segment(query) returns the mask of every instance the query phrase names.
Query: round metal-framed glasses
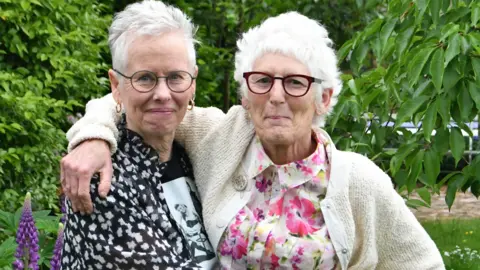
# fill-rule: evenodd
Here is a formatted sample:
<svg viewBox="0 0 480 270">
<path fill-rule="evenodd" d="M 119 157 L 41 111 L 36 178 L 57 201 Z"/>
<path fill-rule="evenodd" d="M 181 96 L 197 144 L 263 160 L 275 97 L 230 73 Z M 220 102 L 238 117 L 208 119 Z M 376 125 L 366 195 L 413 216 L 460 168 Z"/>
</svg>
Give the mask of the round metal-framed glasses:
<svg viewBox="0 0 480 270">
<path fill-rule="evenodd" d="M 194 77 L 189 73 L 185 71 L 173 71 L 169 73 L 165 76 L 158 76 L 153 72 L 147 70 L 143 70 L 135 72 L 132 76 L 127 76 L 115 69 L 112 69 L 117 73 L 125 78 L 130 80 L 132 86 L 136 91 L 144 93 L 153 90 L 158 84 L 160 79 L 163 78 L 165 79 L 167 87 L 173 92 L 180 93 L 184 92 L 189 89 L 193 82 L 196 77 Z"/>
<path fill-rule="evenodd" d="M 293 74 L 283 77 L 276 77 L 264 72 L 246 72 L 242 74 L 247 83 L 248 88 L 252 93 L 259 94 L 266 94 L 271 90 L 276 79 L 281 80 L 284 91 L 289 95 L 295 97 L 300 97 L 306 95 L 310 88 L 312 83 L 321 83 L 323 80 L 316 78 L 310 76 L 298 74 Z"/>
</svg>

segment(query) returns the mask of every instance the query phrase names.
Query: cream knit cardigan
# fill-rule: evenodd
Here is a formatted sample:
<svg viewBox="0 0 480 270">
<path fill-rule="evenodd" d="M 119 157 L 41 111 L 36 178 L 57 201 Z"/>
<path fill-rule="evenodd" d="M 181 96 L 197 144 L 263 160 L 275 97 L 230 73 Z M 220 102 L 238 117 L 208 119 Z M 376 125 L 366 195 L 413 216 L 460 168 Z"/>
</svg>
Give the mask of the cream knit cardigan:
<svg viewBox="0 0 480 270">
<path fill-rule="evenodd" d="M 341 269 L 403 269 L 408 270 L 445 269 L 440 253 L 432 240 L 394 189 L 389 177 L 369 159 L 356 153 L 340 151 L 333 147 L 331 158 L 331 176 L 325 199 L 321 203 L 321 208 L 341 265 Z M 245 190 L 237 192 L 235 181 L 243 172 L 241 164 L 249 144 L 254 136 L 254 128 L 242 106 L 234 106 L 225 114 L 217 108 L 195 108 L 188 112 L 176 133 L 176 140 L 183 144 L 190 157 L 202 203 L 205 226 L 213 246 L 217 246 L 226 226 L 239 210 L 247 203 L 253 183 L 249 181 Z M 119 118 L 119 114 L 115 113 L 115 103 L 110 94 L 102 98 L 90 101 L 87 105 L 86 115 L 75 124 L 67 133 L 70 150 L 84 140 L 95 138 L 104 139 L 110 143 L 113 153 L 116 149 L 116 131 L 115 123 Z"/>
</svg>

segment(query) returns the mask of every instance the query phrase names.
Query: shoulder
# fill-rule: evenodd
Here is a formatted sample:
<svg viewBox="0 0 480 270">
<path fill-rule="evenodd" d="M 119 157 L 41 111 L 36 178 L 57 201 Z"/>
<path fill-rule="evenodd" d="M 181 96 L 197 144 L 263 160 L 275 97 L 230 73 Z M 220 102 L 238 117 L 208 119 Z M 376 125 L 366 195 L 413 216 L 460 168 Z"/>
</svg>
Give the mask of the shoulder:
<svg viewBox="0 0 480 270">
<path fill-rule="evenodd" d="M 197 122 L 204 123 L 202 122 L 211 123 L 218 123 L 223 120 L 228 119 L 237 118 L 246 114 L 244 110 L 241 106 L 235 105 L 229 109 L 227 113 L 224 113 L 221 109 L 214 107 L 196 107 L 192 110 L 188 112 L 185 117 L 186 120 L 193 120 Z"/>
<path fill-rule="evenodd" d="M 393 184 L 390 177 L 379 167 L 371 160 L 367 157 L 358 153 L 336 150 L 338 159 L 340 159 L 344 165 L 344 169 L 349 172 L 347 176 L 348 180 L 348 187 L 351 193 L 357 194 L 359 196 L 370 196 L 381 197 L 389 195 L 393 190 Z"/>
</svg>

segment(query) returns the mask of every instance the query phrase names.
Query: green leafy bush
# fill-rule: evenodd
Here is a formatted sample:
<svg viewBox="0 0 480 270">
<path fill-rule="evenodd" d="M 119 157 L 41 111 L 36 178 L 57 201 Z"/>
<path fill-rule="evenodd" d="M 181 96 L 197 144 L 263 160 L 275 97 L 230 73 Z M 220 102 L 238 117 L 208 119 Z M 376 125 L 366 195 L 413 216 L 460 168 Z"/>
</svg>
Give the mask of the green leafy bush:
<svg viewBox="0 0 480 270">
<path fill-rule="evenodd" d="M 383 167 L 393 178 L 398 188 L 410 192 L 417 188 L 424 201 L 412 200 L 407 203 L 413 207 L 430 204 L 430 192 L 439 192 L 441 185 L 448 184 L 446 202 L 450 208 L 458 191 L 470 188 L 476 197 L 480 196 L 480 154 L 471 160 L 463 155 L 466 148 L 464 133 L 471 137 L 475 136 L 468 124 L 476 118 L 480 109 L 480 35 L 479 28 L 480 2 L 471 0 L 419 0 L 415 1 L 390 0 L 386 14 L 372 21 L 366 28 L 344 44 L 339 51 L 339 58 L 349 63 L 352 73 L 345 76 L 346 85 L 330 122 L 330 128 L 339 147 L 365 153 Z M 442 158 L 447 154 L 453 156 L 455 164 L 464 163 L 463 169 L 439 178 Z M 413 123 L 414 131 L 403 126 L 407 122 Z M 391 151 L 384 150 L 393 147 Z"/>
<path fill-rule="evenodd" d="M 45 209 L 57 209 L 57 197 L 56 192 L 59 181 L 59 159 L 66 146 L 64 130 L 70 125 L 66 117 L 81 108 L 73 106 L 84 104 L 86 100 L 105 92 L 107 82 L 106 75 L 106 65 L 103 58 L 107 51 L 106 40 L 107 26 L 112 16 L 100 14 L 107 9 L 107 14 L 111 13 L 105 6 L 92 2 L 77 0 L 60 1 L 12 0 L 0 0 L 0 109 L 0 176 L 0 209 L 16 209 L 22 200 L 19 195 L 30 191 L 38 207 Z"/>
</svg>

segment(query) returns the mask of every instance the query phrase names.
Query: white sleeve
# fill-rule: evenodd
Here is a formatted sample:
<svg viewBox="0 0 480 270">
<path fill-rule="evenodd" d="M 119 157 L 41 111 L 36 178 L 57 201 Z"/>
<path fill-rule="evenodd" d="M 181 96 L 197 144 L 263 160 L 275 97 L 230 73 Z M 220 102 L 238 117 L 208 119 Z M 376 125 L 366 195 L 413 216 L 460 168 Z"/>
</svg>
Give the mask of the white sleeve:
<svg viewBox="0 0 480 270">
<path fill-rule="evenodd" d="M 91 100 L 87 103 L 85 115 L 69 129 L 66 135 L 68 142 L 69 140 L 68 151 L 69 152 L 84 141 L 92 139 L 100 139 L 109 143 L 112 155 L 117 149 L 117 144 L 118 132 L 116 124 L 120 119 L 122 112 L 116 113 L 116 103 L 111 93 L 101 98 Z"/>
</svg>

